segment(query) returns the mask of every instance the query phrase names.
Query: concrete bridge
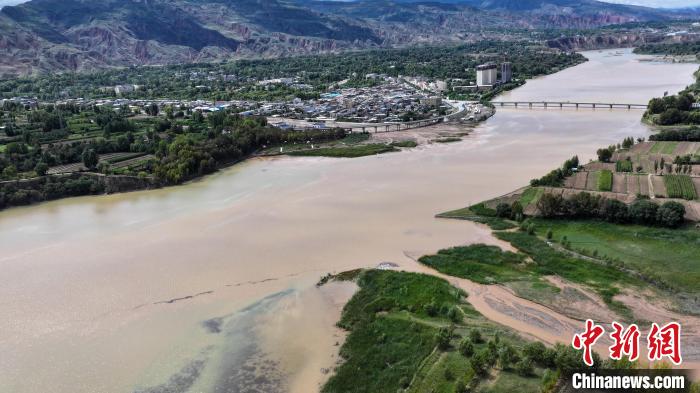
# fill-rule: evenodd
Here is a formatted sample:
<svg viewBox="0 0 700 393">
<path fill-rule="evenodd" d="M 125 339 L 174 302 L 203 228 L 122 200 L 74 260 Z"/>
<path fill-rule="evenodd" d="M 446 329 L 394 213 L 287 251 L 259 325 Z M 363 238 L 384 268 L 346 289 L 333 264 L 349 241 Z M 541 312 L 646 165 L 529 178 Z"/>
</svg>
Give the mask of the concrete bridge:
<svg viewBox="0 0 700 393">
<path fill-rule="evenodd" d="M 570 108 L 613 109 L 622 109 L 626 110 L 639 109 L 646 110 L 647 106 L 646 104 L 613 103 L 595 102 L 572 102 L 568 101 L 564 102 L 554 101 L 495 101 L 491 103 L 497 107 L 533 108 Z"/>
</svg>

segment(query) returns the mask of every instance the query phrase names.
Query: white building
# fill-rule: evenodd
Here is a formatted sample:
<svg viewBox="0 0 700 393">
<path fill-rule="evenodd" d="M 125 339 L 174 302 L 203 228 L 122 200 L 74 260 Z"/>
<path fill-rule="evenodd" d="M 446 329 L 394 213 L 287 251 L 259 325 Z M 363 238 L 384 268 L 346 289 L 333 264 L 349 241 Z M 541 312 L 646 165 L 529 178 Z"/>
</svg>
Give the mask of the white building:
<svg viewBox="0 0 700 393">
<path fill-rule="evenodd" d="M 497 80 L 497 74 L 498 72 L 496 64 L 484 64 L 476 67 L 477 81 L 477 86 L 492 86 L 496 84 Z"/>
</svg>

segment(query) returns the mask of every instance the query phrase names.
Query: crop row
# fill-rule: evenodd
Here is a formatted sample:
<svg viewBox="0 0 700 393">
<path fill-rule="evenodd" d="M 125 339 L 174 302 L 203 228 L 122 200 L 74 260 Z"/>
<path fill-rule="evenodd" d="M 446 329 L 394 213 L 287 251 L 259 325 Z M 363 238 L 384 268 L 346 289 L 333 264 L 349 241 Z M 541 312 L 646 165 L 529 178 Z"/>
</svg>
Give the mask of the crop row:
<svg viewBox="0 0 700 393">
<path fill-rule="evenodd" d="M 692 179 L 686 175 L 664 175 L 664 181 L 667 191 L 668 198 L 682 198 L 688 200 L 692 200 L 698 198 Z"/>
</svg>

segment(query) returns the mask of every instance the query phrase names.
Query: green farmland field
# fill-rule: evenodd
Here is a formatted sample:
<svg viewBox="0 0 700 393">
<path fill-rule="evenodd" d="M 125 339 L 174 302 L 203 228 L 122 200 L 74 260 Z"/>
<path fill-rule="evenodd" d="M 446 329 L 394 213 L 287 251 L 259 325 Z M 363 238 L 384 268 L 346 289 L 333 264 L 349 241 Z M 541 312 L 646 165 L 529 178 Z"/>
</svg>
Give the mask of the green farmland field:
<svg viewBox="0 0 700 393">
<path fill-rule="evenodd" d="M 600 171 L 597 183 L 599 191 L 612 191 L 612 187 L 613 175 L 609 169 Z"/>
<path fill-rule="evenodd" d="M 700 255 L 697 251 L 700 246 L 700 231 L 693 229 L 668 229 L 631 225 L 620 225 L 598 221 L 575 221 L 539 219 L 535 221 L 538 227 L 552 229 L 555 240 L 560 241 L 565 235 L 573 248 L 586 250 L 590 253 L 596 252 L 601 257 L 605 256 L 621 260 L 628 267 L 660 280 L 665 284 L 673 288 L 695 294 L 700 294 Z"/>
<path fill-rule="evenodd" d="M 692 179 L 686 175 L 665 175 L 663 177 L 667 192 L 668 198 L 680 198 L 688 200 L 693 200 L 698 198 Z"/>
<path fill-rule="evenodd" d="M 677 142 L 656 142 L 649 152 L 651 154 L 673 154 L 674 150 L 675 150 L 679 143 Z"/>
</svg>

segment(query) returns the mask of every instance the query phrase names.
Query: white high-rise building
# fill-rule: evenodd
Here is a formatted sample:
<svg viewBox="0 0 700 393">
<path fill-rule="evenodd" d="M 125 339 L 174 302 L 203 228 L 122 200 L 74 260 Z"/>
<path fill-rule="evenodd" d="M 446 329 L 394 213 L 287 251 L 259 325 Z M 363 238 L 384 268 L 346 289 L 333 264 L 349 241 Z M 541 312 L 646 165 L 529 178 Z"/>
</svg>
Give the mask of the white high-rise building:
<svg viewBox="0 0 700 393">
<path fill-rule="evenodd" d="M 497 74 L 498 72 L 496 64 L 484 64 L 476 67 L 476 82 L 477 86 L 492 86 L 496 84 L 497 80 Z"/>
</svg>

